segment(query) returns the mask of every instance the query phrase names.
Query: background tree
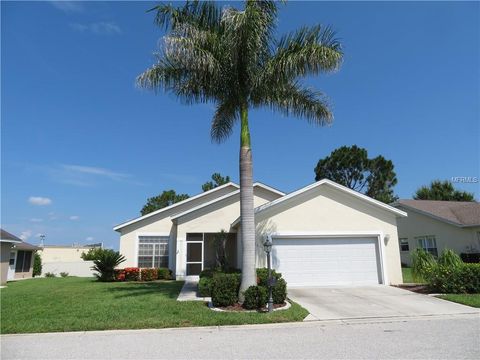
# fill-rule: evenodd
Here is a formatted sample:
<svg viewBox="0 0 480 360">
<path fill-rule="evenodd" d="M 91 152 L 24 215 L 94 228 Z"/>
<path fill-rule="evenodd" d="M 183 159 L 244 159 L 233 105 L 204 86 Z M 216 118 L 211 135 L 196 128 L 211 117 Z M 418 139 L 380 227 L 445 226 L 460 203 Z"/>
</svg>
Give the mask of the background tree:
<svg viewBox="0 0 480 360">
<path fill-rule="evenodd" d="M 138 86 L 156 91 L 161 90 L 175 94 L 186 104 L 199 103 L 214 103 L 216 107 L 211 125 L 211 138 L 219 143 L 231 135 L 236 123 L 240 122 L 240 148 L 239 159 L 241 235 L 242 249 L 242 282 L 240 288 L 240 301 L 244 292 L 249 286 L 256 285 L 255 262 L 255 233 L 253 191 L 253 174 L 251 144 L 249 125 L 249 109 L 265 106 L 288 116 L 297 116 L 305 118 L 312 124 L 321 125 L 331 122 L 333 118 L 323 94 L 302 84 L 299 78 L 338 70 L 342 57 L 341 46 L 330 28 L 321 26 L 303 27 L 278 39 L 274 36 L 277 20 L 277 3 L 273 1 L 258 1 L 246 0 L 242 9 L 235 8 L 230 5 L 220 5 L 213 2 L 189 2 L 179 7 L 164 4 L 156 6 L 156 23 L 168 32 L 163 39 L 163 47 L 157 56 L 157 62 L 138 77 Z"/>
<path fill-rule="evenodd" d="M 456 201 L 475 201 L 474 194 L 464 191 L 456 190 L 453 185 L 450 181 L 433 180 L 429 186 L 421 186 L 416 192 L 413 197 L 414 199 L 419 200 L 433 200 Z"/>
<path fill-rule="evenodd" d="M 213 189 L 217 187 L 225 184 L 231 181 L 229 176 L 224 177 L 219 173 L 213 173 L 211 177 L 213 181 L 209 181 L 203 184 L 201 189 L 205 192 Z"/>
<path fill-rule="evenodd" d="M 166 190 L 159 195 L 154 197 L 148 198 L 146 203 L 141 210 L 141 215 L 145 215 L 152 212 L 157 210 L 171 205 L 189 198 L 189 194 L 178 194 L 173 190 Z"/>
<path fill-rule="evenodd" d="M 364 193 L 373 198 L 386 203 L 391 203 L 398 198 L 394 195 L 393 188 L 397 182 L 392 161 L 386 159 L 382 156 L 378 156 L 372 159 L 368 159 L 368 154 L 366 149 L 354 145 L 350 147 L 343 146 L 335 150 L 328 156 L 320 160 L 314 170 L 316 175 L 315 180 L 318 181 L 325 178 L 329 179 L 354 190 Z"/>
<path fill-rule="evenodd" d="M 83 252 L 82 251 L 81 258 L 85 261 L 92 261 L 101 258 L 104 253 L 107 252 L 111 251 L 110 249 L 106 249 L 98 247 L 94 247 L 96 248 L 90 248 L 87 253 Z"/>
</svg>

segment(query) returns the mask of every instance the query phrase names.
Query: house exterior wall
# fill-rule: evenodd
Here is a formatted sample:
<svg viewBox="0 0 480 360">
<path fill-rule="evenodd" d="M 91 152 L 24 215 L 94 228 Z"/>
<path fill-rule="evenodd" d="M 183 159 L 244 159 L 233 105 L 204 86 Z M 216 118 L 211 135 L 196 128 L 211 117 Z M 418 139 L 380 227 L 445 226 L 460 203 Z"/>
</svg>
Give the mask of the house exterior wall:
<svg viewBox="0 0 480 360">
<path fill-rule="evenodd" d="M 47 246 L 38 251 L 42 259 L 42 263 L 59 262 L 76 262 L 84 260 L 81 257 L 82 253 L 87 253 L 90 249 L 89 247 L 77 246 L 70 246 L 58 247 L 60 246 L 50 247 Z"/>
<path fill-rule="evenodd" d="M 467 251 L 467 247 L 472 247 L 480 251 L 480 227 L 462 228 L 431 217 L 403 207 L 399 204 L 398 208 L 409 213 L 407 218 L 398 219 L 398 232 L 399 238 L 404 238 L 408 239 L 409 251 L 401 251 L 401 262 L 407 265 L 411 265 L 411 252 L 418 248 L 416 237 L 428 235 L 434 235 L 436 242 L 438 255 L 446 248 L 451 249 L 459 254 Z"/>
<path fill-rule="evenodd" d="M 0 274 L 1 272 L 0 279 L 0 284 L 2 285 L 6 284 L 7 281 L 9 265 L 10 253 L 12 246 L 12 244 L 8 242 L 1 242 L 0 245 Z"/>
<path fill-rule="evenodd" d="M 265 239 L 265 235 L 269 233 L 299 233 L 317 234 L 326 236 L 344 234 L 367 234 L 378 235 L 381 241 L 380 248 L 384 247 L 384 260 L 386 273 L 389 284 L 395 284 L 402 283 L 402 277 L 399 252 L 396 220 L 396 215 L 369 204 L 359 199 L 327 186 L 320 186 L 282 203 L 271 209 L 256 215 L 256 224 L 257 264 L 264 267 L 265 257 L 262 243 Z M 389 241 L 385 244 L 384 235 L 389 235 Z"/>
</svg>

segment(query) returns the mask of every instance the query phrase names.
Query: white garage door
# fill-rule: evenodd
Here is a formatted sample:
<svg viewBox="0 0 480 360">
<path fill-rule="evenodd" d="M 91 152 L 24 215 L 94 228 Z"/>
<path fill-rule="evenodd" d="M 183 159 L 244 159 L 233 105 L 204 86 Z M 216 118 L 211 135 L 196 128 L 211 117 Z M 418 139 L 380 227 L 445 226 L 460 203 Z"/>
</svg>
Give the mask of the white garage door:
<svg viewBox="0 0 480 360">
<path fill-rule="evenodd" d="M 345 285 L 369 285 L 381 283 L 381 274 L 379 262 L 378 242 L 376 238 L 339 238 L 302 238 L 274 239 L 273 243 L 272 258 L 273 268 L 282 273 L 289 286 L 295 287 Z"/>
</svg>

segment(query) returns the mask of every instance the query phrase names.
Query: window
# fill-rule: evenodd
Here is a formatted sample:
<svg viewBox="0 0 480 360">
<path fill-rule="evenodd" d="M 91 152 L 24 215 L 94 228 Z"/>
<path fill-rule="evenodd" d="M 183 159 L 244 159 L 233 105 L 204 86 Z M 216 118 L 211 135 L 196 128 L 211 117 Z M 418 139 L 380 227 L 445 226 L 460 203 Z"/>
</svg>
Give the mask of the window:
<svg viewBox="0 0 480 360">
<path fill-rule="evenodd" d="M 399 241 L 400 247 L 400 251 L 409 251 L 409 247 L 408 238 L 400 238 Z"/>
<path fill-rule="evenodd" d="M 149 268 L 168 267 L 168 262 L 169 258 L 168 254 L 169 236 L 139 236 L 138 261 L 138 267 L 143 268 Z"/>
<path fill-rule="evenodd" d="M 420 237 L 416 237 L 417 242 L 419 247 L 430 253 L 434 256 L 437 257 L 438 255 L 435 236 L 422 236 Z"/>
<path fill-rule="evenodd" d="M 23 251 L 19 250 L 17 253 L 17 258 L 15 268 L 15 272 L 29 272 L 30 270 L 31 263 L 32 253 L 31 251 Z"/>
</svg>

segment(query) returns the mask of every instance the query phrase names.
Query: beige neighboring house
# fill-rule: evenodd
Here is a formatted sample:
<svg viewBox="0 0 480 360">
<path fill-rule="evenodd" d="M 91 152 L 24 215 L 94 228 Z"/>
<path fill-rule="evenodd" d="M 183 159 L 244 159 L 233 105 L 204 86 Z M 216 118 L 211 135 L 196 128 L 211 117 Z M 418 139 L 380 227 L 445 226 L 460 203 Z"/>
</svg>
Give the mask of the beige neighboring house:
<svg viewBox="0 0 480 360">
<path fill-rule="evenodd" d="M 458 253 L 480 252 L 480 202 L 467 202 L 420 200 L 400 200 L 392 205 L 408 213 L 408 217 L 399 219 L 398 224 L 399 244 L 402 263 L 406 265 L 411 265 L 411 252 L 418 248 L 422 248 L 436 256 L 440 254 L 446 248 L 451 249 Z"/>
<path fill-rule="evenodd" d="M 258 182 L 254 184 L 254 198 L 256 229 L 256 263 L 258 267 L 265 266 L 265 255 L 262 244 L 269 235 L 273 240 L 272 260 L 274 268 L 283 274 L 290 287 L 345 285 L 394 284 L 402 283 L 402 278 L 397 230 L 397 220 L 408 215 L 403 211 L 395 208 L 328 180 L 324 179 L 288 194 Z M 113 230 L 120 232 L 120 252 L 128 259 L 121 266 L 156 267 L 170 267 L 178 280 L 191 276 L 196 277 L 204 269 L 215 265 L 214 235 L 223 229 L 228 233 L 226 250 L 230 265 L 241 269 L 242 249 L 240 238 L 240 186 L 231 182 L 172 205 L 118 225 Z"/>
<path fill-rule="evenodd" d="M 3 285 L 8 281 L 19 279 L 32 278 L 34 253 L 41 248 L 25 242 L 14 235 L 0 228 L 0 233 L 1 237 L 0 241 L 1 245 L 1 284 Z"/>
<path fill-rule="evenodd" d="M 81 256 L 83 253 L 87 253 L 90 249 L 95 248 L 102 247 L 101 243 L 88 245 L 80 245 L 76 244 L 68 245 L 44 245 L 39 252 L 42 259 L 42 275 L 49 273 L 53 273 L 58 276 L 62 272 L 67 273 L 71 276 L 86 277 L 92 277 L 94 272 L 90 269 L 93 265 L 93 261 L 84 261 Z"/>
</svg>

